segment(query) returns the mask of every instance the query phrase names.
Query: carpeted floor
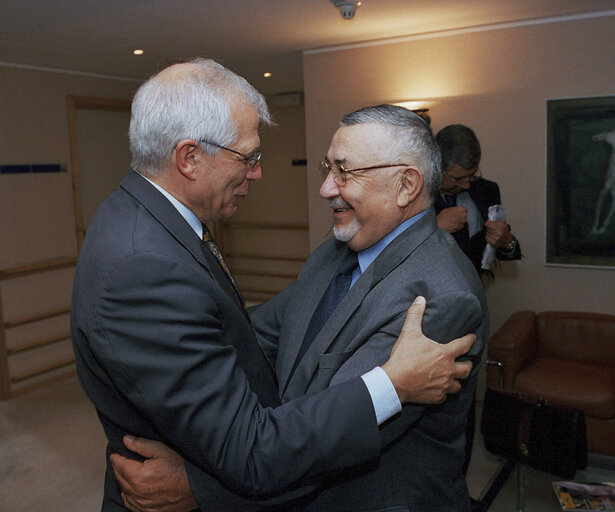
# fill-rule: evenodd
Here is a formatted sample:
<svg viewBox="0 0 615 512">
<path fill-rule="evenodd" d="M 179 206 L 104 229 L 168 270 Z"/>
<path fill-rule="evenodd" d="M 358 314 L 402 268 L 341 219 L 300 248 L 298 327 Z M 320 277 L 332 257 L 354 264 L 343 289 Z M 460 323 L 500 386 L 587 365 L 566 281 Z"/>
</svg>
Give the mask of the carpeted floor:
<svg viewBox="0 0 615 512">
<path fill-rule="evenodd" d="M 87 512 L 100 510 L 103 483 L 105 439 L 94 410 L 80 389 L 76 379 L 73 377 L 0 403 L 0 512 Z M 528 468 L 526 475 L 526 512 L 556 512 L 560 509 L 551 487 L 552 481 L 558 478 Z M 479 497 L 500 463 L 496 458 L 485 452 L 478 436 L 468 475 L 468 483 L 472 497 Z M 611 458 L 591 457 L 590 461 L 595 466 L 577 474 L 575 481 L 615 481 L 615 462 Z M 489 512 L 511 512 L 516 510 L 516 473 L 513 473 L 491 507 Z"/>
</svg>

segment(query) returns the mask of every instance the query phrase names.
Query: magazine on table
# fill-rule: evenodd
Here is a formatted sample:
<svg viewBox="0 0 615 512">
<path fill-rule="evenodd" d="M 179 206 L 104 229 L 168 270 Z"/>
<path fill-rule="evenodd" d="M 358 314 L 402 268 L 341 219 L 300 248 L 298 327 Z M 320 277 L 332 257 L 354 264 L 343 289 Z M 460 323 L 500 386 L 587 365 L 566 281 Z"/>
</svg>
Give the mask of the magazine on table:
<svg viewBox="0 0 615 512">
<path fill-rule="evenodd" d="M 585 482 L 557 481 L 553 483 L 554 491 L 559 501 L 563 511 L 615 511 L 615 482 Z"/>
</svg>

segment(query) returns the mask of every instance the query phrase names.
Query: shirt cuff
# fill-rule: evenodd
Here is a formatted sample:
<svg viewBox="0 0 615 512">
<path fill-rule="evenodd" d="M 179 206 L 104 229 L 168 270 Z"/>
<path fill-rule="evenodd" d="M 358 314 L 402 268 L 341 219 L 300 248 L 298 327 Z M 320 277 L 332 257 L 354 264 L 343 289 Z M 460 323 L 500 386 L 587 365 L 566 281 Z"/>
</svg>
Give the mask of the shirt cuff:
<svg viewBox="0 0 615 512">
<path fill-rule="evenodd" d="M 385 371 L 380 367 L 375 367 L 374 369 L 366 373 L 361 376 L 371 396 L 375 412 L 378 425 L 382 424 L 385 421 L 396 414 L 401 411 L 402 407 L 397 394 L 393 385 Z"/>
</svg>

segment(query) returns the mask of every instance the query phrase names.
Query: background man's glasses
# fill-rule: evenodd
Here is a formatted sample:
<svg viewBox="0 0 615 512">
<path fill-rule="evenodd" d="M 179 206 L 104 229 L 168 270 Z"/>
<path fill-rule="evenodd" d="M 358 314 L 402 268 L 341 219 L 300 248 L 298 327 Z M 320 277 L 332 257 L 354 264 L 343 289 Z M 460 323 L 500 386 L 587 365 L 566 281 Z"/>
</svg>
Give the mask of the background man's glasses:
<svg viewBox="0 0 615 512">
<path fill-rule="evenodd" d="M 199 142 L 211 145 L 230 152 L 240 156 L 242 161 L 252 169 L 258 164 L 260 160 L 262 155 L 262 151 L 256 151 L 249 155 L 244 154 L 240 152 L 218 144 L 212 142 L 204 139 Z"/>
<path fill-rule="evenodd" d="M 448 178 L 458 184 L 468 181 L 472 183 L 476 181 L 483 176 L 481 172 L 479 167 L 473 174 L 468 175 L 461 177 L 455 177 L 450 175 L 447 171 L 443 171 L 442 174 L 446 175 Z"/>
<path fill-rule="evenodd" d="M 344 186 L 350 177 L 353 177 L 362 171 L 366 171 L 384 168 L 396 167 L 401 166 L 408 167 L 408 165 L 403 163 L 391 164 L 385 164 L 374 166 L 353 169 L 349 170 L 345 169 L 342 165 L 334 164 L 326 160 L 324 160 L 319 163 L 319 167 L 323 180 L 324 181 L 331 172 L 335 184 L 339 186 Z"/>
</svg>

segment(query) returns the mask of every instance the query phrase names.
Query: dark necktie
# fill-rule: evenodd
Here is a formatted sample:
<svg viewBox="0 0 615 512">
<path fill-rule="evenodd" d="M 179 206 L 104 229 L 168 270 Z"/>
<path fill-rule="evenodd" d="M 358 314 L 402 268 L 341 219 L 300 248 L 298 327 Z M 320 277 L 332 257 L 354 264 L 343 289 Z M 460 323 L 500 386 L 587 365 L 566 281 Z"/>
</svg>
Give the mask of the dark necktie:
<svg viewBox="0 0 615 512">
<path fill-rule="evenodd" d="M 290 374 L 292 376 L 298 364 L 313 341 L 333 312 L 349 290 L 352 279 L 352 274 L 358 265 L 357 253 L 353 251 L 349 250 L 347 254 L 342 261 L 335 275 L 317 307 L 308 327 L 307 331 Z"/>
<path fill-rule="evenodd" d="M 218 262 L 229 280 L 234 290 L 236 296 L 241 306 L 242 311 L 251 328 L 252 325 L 245 303 L 241 294 L 227 265 L 222 256 L 221 252 L 211 234 L 207 226 L 203 223 L 203 232 L 202 239 Z M 277 388 L 278 382 L 274 366 L 265 353 L 257 336 L 255 334 L 255 337 L 262 351 L 264 356 L 268 363 L 272 374 L 273 379 Z"/>
<path fill-rule="evenodd" d="M 446 208 L 448 208 L 456 206 L 456 195 L 450 194 L 444 194 L 443 197 L 446 204 Z"/>
<path fill-rule="evenodd" d="M 461 248 L 465 247 L 469 240 L 469 229 L 467 223 L 463 228 L 451 234 Z M 456 207 L 457 203 L 457 196 L 452 194 L 443 194 L 443 198 L 446 204 L 446 208 Z"/>
</svg>

